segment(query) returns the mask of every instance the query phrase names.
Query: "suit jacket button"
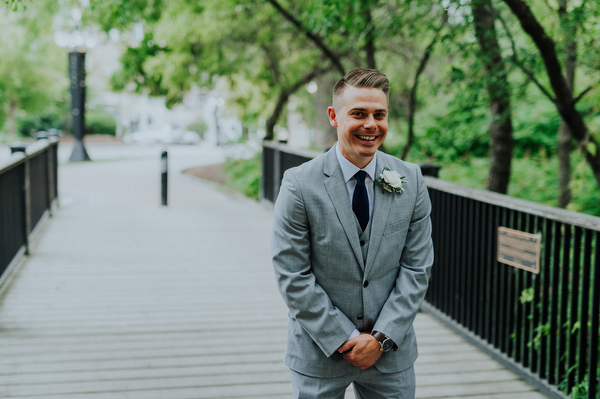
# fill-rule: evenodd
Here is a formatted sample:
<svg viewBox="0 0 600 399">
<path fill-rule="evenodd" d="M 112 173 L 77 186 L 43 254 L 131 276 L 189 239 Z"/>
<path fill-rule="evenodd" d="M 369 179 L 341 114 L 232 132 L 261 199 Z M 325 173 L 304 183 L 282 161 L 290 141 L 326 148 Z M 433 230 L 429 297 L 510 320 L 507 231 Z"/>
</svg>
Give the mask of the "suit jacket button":
<svg viewBox="0 0 600 399">
<path fill-rule="evenodd" d="M 363 240 L 361 240 L 360 243 L 361 246 L 364 246 L 365 245 L 365 241 Z"/>
<path fill-rule="evenodd" d="M 366 281 L 363 283 L 363 287 L 365 288 L 368 287 L 369 283 L 370 282 Z"/>
<path fill-rule="evenodd" d="M 362 314 L 358 314 L 360 315 L 357 315 L 357 320 L 363 320 L 364 316 Z"/>
</svg>

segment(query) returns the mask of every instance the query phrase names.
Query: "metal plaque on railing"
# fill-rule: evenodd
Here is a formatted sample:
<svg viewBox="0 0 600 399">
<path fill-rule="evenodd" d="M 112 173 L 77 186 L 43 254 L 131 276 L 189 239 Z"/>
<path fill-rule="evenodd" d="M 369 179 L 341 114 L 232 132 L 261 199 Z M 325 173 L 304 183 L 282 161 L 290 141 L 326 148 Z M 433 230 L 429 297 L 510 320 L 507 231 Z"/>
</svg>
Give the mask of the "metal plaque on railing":
<svg viewBox="0 0 600 399">
<path fill-rule="evenodd" d="M 504 227 L 498 227 L 498 242 L 497 261 L 538 274 L 540 270 L 539 266 L 540 262 L 541 234 L 532 234 Z"/>
</svg>

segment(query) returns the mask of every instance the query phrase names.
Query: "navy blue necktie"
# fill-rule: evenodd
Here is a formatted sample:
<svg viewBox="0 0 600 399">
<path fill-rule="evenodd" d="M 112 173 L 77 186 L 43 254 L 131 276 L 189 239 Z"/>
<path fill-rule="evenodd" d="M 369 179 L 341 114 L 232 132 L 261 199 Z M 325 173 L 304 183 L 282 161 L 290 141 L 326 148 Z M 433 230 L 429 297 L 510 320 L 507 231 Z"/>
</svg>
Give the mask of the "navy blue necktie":
<svg viewBox="0 0 600 399">
<path fill-rule="evenodd" d="M 356 216 L 363 231 L 364 231 L 368 223 L 369 219 L 369 203 L 367 191 L 365 184 L 366 171 L 358 171 L 355 175 L 357 182 L 353 195 L 352 208 Z"/>
</svg>

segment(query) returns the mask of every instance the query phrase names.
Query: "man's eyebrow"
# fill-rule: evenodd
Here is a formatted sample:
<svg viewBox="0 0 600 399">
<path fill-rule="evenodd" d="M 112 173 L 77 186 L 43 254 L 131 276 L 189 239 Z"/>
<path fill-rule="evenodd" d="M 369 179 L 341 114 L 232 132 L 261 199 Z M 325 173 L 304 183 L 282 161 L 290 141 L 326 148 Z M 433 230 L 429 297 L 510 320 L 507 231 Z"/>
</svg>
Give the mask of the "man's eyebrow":
<svg viewBox="0 0 600 399">
<path fill-rule="evenodd" d="M 353 107 L 355 108 L 351 108 L 350 111 L 361 111 L 366 112 L 367 110 L 367 108 L 359 107 Z M 387 109 L 386 108 L 382 108 L 381 109 L 377 109 L 376 108 L 375 113 L 387 113 Z"/>
</svg>

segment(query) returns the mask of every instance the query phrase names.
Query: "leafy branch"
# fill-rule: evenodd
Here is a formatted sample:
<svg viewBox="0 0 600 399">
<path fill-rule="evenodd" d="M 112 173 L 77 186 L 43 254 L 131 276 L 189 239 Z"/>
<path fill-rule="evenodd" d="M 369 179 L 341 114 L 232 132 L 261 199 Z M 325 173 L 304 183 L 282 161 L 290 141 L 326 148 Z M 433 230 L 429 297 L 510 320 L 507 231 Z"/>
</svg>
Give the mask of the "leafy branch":
<svg viewBox="0 0 600 399">
<path fill-rule="evenodd" d="M 329 71 L 329 68 L 319 67 L 315 67 L 312 71 L 301 77 L 295 83 L 281 91 L 274 110 L 266 123 L 266 133 L 265 140 L 272 140 L 274 136 L 274 127 L 282 111 L 290 96 L 303 86 L 320 76 Z"/>
<path fill-rule="evenodd" d="M 539 88 L 542 93 L 546 96 L 554 103 L 556 103 L 556 99 L 554 97 L 542 84 L 536 77 L 532 70 L 526 67 L 524 63 L 519 59 L 517 50 L 514 38 L 504 18 L 497 12 L 497 18 L 501 23 L 508 38 L 511 44 L 512 51 L 511 58 L 514 64 L 523 71 L 528 78 Z"/>
<path fill-rule="evenodd" d="M 326 45 L 322 37 L 316 34 L 303 26 L 303 24 L 289 12 L 285 9 L 275 0 L 267 0 L 281 15 L 295 26 L 320 49 L 322 50 L 325 55 L 331 62 L 335 68 L 339 71 L 341 75 L 345 75 L 345 71 L 338 56 Z"/>
<path fill-rule="evenodd" d="M 549 92 L 537 78 L 532 70 L 525 66 L 525 63 L 519 59 L 515 41 L 513 36 L 504 18 L 498 13 L 497 17 L 504 29 L 505 33 L 511 44 L 512 53 L 511 58 L 513 62 L 540 90 L 543 94 L 556 104 L 557 102 L 556 98 Z M 573 99 L 573 104 L 575 104 L 589 92 L 594 88 L 592 84 L 590 86 L 581 92 L 578 96 Z"/>
<path fill-rule="evenodd" d="M 416 107 L 416 101 L 418 84 L 421 76 L 424 71 L 436 44 L 438 42 L 441 31 L 447 25 L 447 13 L 444 12 L 442 22 L 435 32 L 435 34 L 430 43 L 429 43 L 422 56 L 414 78 L 413 85 L 410 92 L 408 118 L 408 137 L 407 142 L 400 157 L 402 159 L 406 159 L 414 140 L 414 118 Z"/>
</svg>

